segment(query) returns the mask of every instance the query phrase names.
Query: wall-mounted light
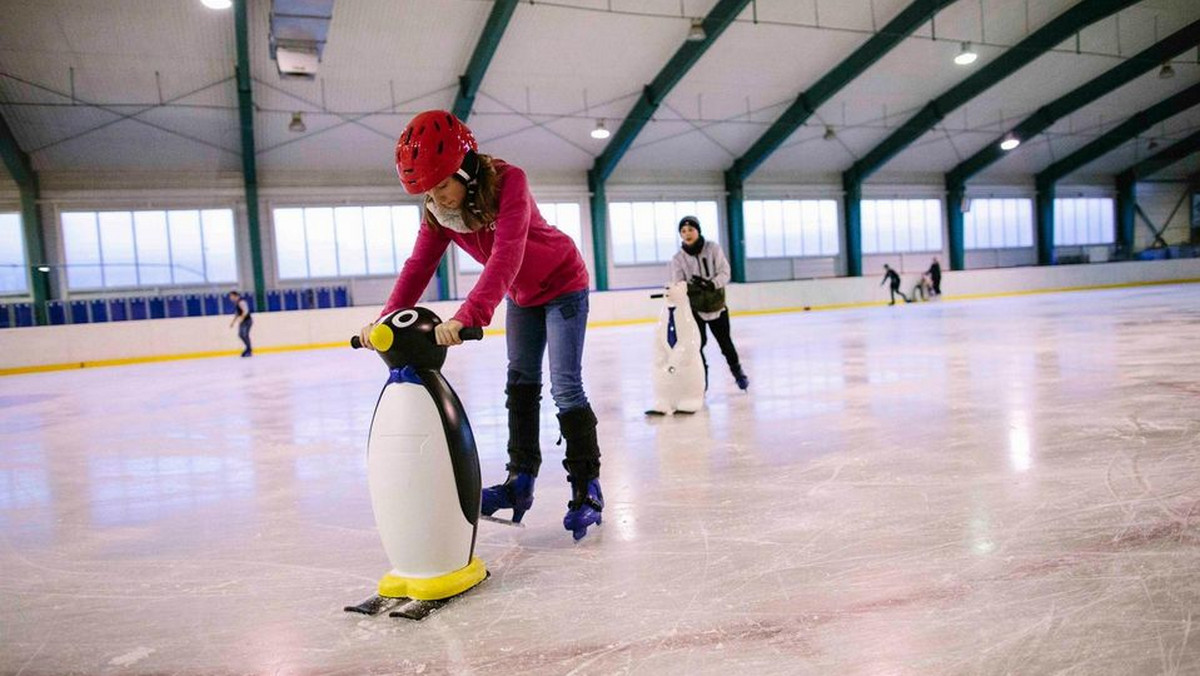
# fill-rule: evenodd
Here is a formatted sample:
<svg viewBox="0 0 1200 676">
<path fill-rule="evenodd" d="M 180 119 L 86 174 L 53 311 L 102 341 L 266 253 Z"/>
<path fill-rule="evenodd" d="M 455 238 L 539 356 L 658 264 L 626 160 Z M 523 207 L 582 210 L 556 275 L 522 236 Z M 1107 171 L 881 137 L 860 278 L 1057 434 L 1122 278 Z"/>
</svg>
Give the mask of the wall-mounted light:
<svg viewBox="0 0 1200 676">
<path fill-rule="evenodd" d="M 702 20 L 698 18 L 693 18 L 686 40 L 690 42 L 699 42 L 707 39 L 707 34 L 702 24 Z"/>
<path fill-rule="evenodd" d="M 970 42 L 962 42 L 959 54 L 954 57 L 954 62 L 958 65 L 965 66 L 977 61 L 978 55 L 972 47 Z"/>
<path fill-rule="evenodd" d="M 51 271 L 51 267 L 44 265 L 42 265 L 37 267 L 38 272 L 47 273 Z"/>
<path fill-rule="evenodd" d="M 1002 150 L 1007 151 L 1013 150 L 1020 145 L 1021 141 L 1017 136 L 1011 133 L 1009 133 L 1004 136 L 999 145 Z"/>
<path fill-rule="evenodd" d="M 303 120 L 301 112 L 294 112 L 287 129 L 292 132 L 301 133 L 306 132 L 306 125 Z"/>
<path fill-rule="evenodd" d="M 1174 77 L 1175 73 L 1173 68 L 1170 63 L 1164 63 L 1161 67 L 1158 76 L 1161 79 L 1170 79 Z"/>
<path fill-rule="evenodd" d="M 211 9 L 218 10 L 229 9 L 232 5 L 232 0 L 201 0 L 201 3 L 205 6 Z"/>
<path fill-rule="evenodd" d="M 611 132 L 606 127 L 603 119 L 598 120 L 595 128 L 590 133 L 591 137 L 595 139 L 601 140 L 609 138 L 611 136 Z"/>
</svg>

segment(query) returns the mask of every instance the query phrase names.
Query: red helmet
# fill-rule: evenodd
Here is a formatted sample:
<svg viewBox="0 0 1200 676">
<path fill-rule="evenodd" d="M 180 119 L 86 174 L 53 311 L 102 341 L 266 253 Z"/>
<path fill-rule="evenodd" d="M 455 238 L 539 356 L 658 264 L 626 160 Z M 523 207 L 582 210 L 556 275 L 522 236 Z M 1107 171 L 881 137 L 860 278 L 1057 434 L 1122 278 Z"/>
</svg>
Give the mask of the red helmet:
<svg viewBox="0 0 1200 676">
<path fill-rule="evenodd" d="M 459 170 L 466 153 L 477 150 L 477 143 L 470 129 L 450 112 L 443 110 L 434 110 L 420 113 L 412 119 L 398 140 L 395 151 L 397 172 L 402 185 L 409 194 L 419 194 L 428 191 Z"/>
</svg>

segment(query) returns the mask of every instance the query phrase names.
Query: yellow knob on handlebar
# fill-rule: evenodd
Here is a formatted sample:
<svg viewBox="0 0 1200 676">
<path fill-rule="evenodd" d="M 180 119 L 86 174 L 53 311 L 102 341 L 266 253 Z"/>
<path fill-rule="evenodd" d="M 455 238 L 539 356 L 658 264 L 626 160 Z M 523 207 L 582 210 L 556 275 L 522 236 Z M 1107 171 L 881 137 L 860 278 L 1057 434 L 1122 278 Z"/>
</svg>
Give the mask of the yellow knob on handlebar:
<svg viewBox="0 0 1200 676">
<path fill-rule="evenodd" d="M 392 346 L 394 335 L 392 329 L 385 324 L 379 324 L 372 329 L 369 335 L 372 345 L 377 351 L 383 352 L 388 350 Z"/>
</svg>

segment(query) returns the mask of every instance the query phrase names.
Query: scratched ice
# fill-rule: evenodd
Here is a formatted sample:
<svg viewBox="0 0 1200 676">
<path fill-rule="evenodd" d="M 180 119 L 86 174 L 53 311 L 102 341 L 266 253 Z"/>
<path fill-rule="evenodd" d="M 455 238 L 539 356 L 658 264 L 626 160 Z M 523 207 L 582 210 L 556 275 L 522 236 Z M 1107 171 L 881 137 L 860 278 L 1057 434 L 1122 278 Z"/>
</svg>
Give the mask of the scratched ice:
<svg viewBox="0 0 1200 676">
<path fill-rule="evenodd" d="M 476 549 L 494 575 L 473 592 L 419 624 L 343 614 L 340 607 L 364 599 L 386 567 L 366 492 L 364 447 L 371 410 L 385 375 L 378 359 L 350 350 L 311 351 L 26 375 L 0 378 L 0 673 L 90 673 L 867 674 L 1200 674 L 1200 436 L 1200 284 L 772 316 L 734 317 L 732 328 L 752 382 L 748 394 L 737 390 L 713 344 L 708 409 L 691 417 L 647 419 L 652 324 L 590 330 L 585 369 L 588 389 L 601 421 L 605 523 L 577 545 L 560 525 L 568 494 L 548 391 L 541 426 L 545 463 L 524 531 L 482 523 Z M 503 337 L 454 349 L 445 373 L 464 400 L 479 444 L 485 482 L 500 479 L 504 458 Z"/>
</svg>

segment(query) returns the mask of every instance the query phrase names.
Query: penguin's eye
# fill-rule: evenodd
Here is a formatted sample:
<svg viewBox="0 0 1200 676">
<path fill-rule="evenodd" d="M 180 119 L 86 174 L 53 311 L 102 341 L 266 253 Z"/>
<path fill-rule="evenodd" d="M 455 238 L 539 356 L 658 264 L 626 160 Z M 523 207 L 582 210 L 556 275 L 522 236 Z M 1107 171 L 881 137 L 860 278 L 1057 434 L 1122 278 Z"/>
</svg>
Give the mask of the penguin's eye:
<svg viewBox="0 0 1200 676">
<path fill-rule="evenodd" d="M 413 324 L 418 319 L 418 313 L 413 308 L 399 312 L 393 316 L 391 322 L 393 326 L 399 329 L 405 328 Z"/>
</svg>

